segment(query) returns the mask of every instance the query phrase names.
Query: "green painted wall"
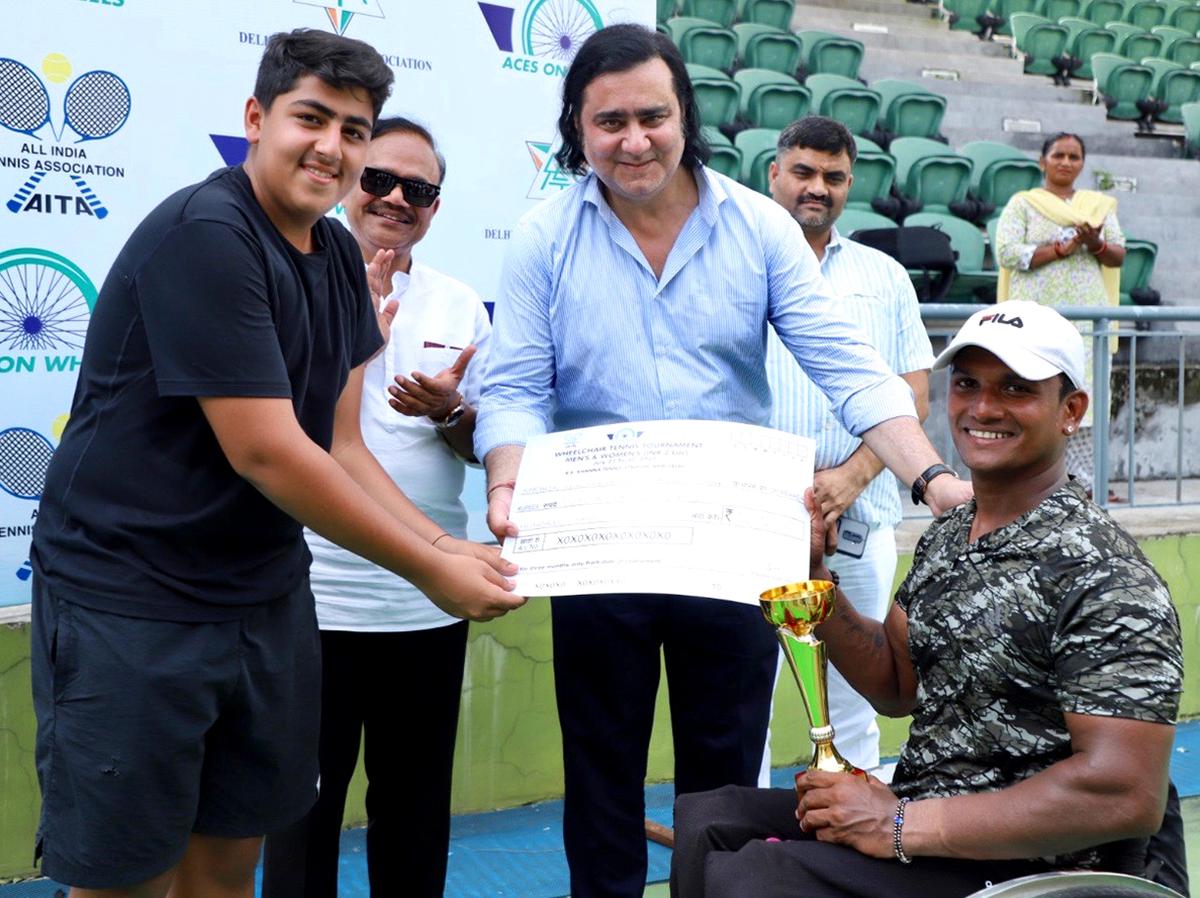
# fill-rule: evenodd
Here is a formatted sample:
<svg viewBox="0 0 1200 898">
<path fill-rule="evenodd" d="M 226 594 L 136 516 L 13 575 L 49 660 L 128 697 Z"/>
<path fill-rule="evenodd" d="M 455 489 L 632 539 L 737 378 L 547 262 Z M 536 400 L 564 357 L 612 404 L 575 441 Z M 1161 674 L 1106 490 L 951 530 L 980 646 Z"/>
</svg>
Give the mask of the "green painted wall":
<svg viewBox="0 0 1200 898">
<path fill-rule="evenodd" d="M 561 795 L 560 737 L 554 707 L 548 600 L 533 600 L 525 609 L 492 623 L 472 626 L 456 759 L 454 807 L 458 813 L 494 809 Z M 0 627 L 0 880 L 31 874 L 32 843 L 37 821 L 38 800 L 33 761 L 34 725 L 29 689 L 29 638 L 27 625 Z M 1182 716 L 1200 716 L 1200 534 L 1196 535 L 1143 540 L 1144 550 L 1171 587 L 1183 624 L 1186 676 Z M 776 765 L 791 765 L 807 759 L 810 749 L 796 686 L 789 678 L 780 680 L 772 729 L 772 751 Z M 671 779 L 670 728 L 665 685 L 661 687 L 650 756 L 649 779 Z M 894 754 L 906 732 L 907 721 L 881 720 L 884 754 Z M 363 822 L 361 769 L 352 787 L 346 823 Z M 910 559 L 902 557 L 898 579 L 906 572 Z M 404 711 L 398 696 L 396 714 Z"/>
</svg>

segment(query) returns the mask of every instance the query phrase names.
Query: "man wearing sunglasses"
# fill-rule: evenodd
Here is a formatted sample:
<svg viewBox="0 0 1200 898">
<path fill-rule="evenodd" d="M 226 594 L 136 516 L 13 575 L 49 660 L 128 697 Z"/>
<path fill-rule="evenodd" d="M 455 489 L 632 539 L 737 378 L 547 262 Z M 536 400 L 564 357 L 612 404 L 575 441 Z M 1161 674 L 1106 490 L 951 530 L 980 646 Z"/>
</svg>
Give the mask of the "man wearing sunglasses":
<svg viewBox="0 0 1200 898">
<path fill-rule="evenodd" d="M 372 894 L 440 898 L 444 889 L 448 849 L 451 778 L 468 624 L 441 611 L 412 583 L 306 530 L 323 659 L 318 802 L 302 821 L 266 840 L 264 898 L 336 898 L 339 838 L 347 790 L 364 737 L 367 786 L 367 861 Z M 467 514 L 461 500 L 465 461 L 472 461 L 472 440 L 482 358 L 492 328 L 482 302 L 473 289 L 413 259 L 413 248 L 424 238 L 439 207 L 445 162 L 428 130 L 407 118 L 391 117 L 376 122 L 360 181 L 344 201 L 347 217 L 366 263 L 382 251 L 395 254 L 382 280 L 387 286 L 381 302 L 399 302 L 386 347 L 365 368 L 360 419 L 364 442 L 389 475 L 420 510 L 453 537 L 465 538 Z"/>
</svg>

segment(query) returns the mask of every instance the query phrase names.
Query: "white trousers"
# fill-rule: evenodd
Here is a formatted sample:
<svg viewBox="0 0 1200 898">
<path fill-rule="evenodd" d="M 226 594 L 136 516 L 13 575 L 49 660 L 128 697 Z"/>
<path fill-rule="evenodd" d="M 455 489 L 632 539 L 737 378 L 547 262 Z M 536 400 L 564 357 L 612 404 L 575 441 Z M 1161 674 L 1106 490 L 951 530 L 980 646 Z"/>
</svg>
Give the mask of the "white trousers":
<svg viewBox="0 0 1200 898">
<path fill-rule="evenodd" d="M 851 601 L 859 613 L 881 622 L 890 607 L 897 560 L 894 528 L 890 526 L 872 527 L 862 558 L 857 559 L 838 553 L 825 558 L 827 566 L 839 574 L 841 594 Z M 842 756 L 861 769 L 868 770 L 879 766 L 879 731 L 874 708 L 848 684 L 831 663 L 827 676 L 831 722 L 835 730 L 835 743 Z M 770 734 L 768 730 L 758 785 L 769 787 L 771 763 Z M 777 671 L 777 680 L 785 664 L 781 651 Z"/>
</svg>

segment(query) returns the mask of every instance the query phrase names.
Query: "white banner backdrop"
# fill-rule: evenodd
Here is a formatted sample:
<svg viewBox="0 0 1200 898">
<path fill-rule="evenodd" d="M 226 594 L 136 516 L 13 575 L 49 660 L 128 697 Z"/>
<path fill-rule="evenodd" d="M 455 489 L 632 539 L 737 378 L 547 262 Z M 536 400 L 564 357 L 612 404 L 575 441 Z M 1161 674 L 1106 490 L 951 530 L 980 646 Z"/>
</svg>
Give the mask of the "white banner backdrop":
<svg viewBox="0 0 1200 898">
<path fill-rule="evenodd" d="M 28 548 L 46 465 L 66 421 L 91 309 L 113 258 L 139 220 L 168 194 L 243 156 L 242 113 L 265 41 L 274 32 L 303 27 L 330 29 L 373 44 L 393 68 L 397 81 L 384 114 L 403 114 L 429 125 L 449 162 L 441 210 L 415 255 L 492 298 L 510 228 L 530 206 L 572 183 L 552 161 L 562 74 L 580 43 L 598 28 L 618 21 L 654 22 L 652 0 L 510 0 L 506 3 L 437 0 L 0 0 L 0 205 L 0 581 L 0 606 L 29 602 Z M 481 508 L 478 473 L 467 485 L 473 508 Z M 478 538 L 487 533 L 473 514 L 472 531 Z"/>
</svg>

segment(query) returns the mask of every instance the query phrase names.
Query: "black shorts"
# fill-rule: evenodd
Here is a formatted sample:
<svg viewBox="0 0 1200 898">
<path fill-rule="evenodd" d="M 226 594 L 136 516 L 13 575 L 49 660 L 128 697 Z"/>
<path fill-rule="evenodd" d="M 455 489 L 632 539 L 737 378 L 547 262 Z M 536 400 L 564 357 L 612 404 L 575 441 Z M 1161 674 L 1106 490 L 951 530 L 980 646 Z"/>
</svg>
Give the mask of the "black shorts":
<svg viewBox="0 0 1200 898">
<path fill-rule="evenodd" d="M 320 651 L 313 599 L 308 584 L 233 621 L 202 623 L 139 619 L 98 611 L 56 597 L 51 584 L 35 576 L 33 586 L 32 677 L 37 726 L 36 762 L 43 802 L 37 845 L 45 875 L 64 884 L 85 888 L 126 888 L 165 872 L 181 861 L 190 833 L 229 838 L 260 836 L 302 818 L 316 798 L 320 692 Z"/>
</svg>

